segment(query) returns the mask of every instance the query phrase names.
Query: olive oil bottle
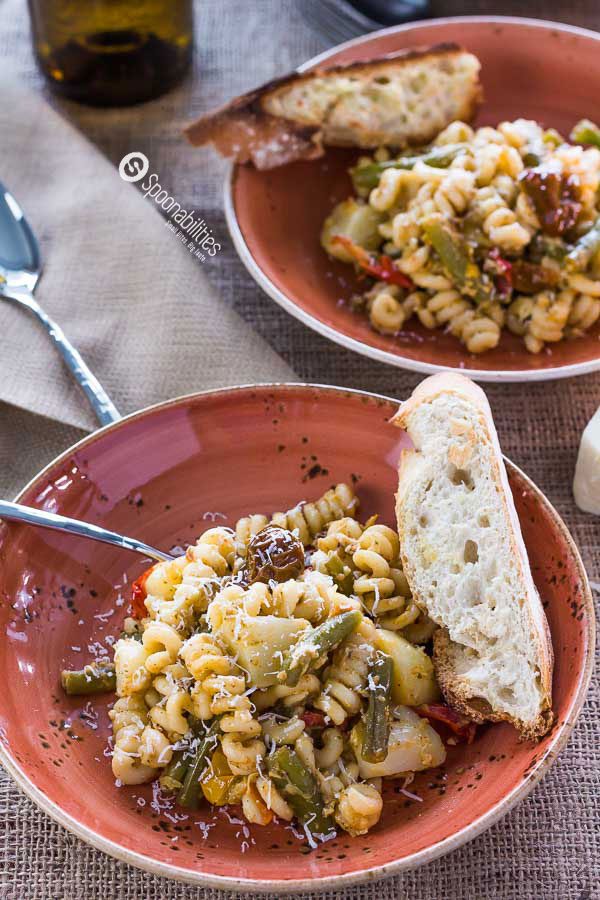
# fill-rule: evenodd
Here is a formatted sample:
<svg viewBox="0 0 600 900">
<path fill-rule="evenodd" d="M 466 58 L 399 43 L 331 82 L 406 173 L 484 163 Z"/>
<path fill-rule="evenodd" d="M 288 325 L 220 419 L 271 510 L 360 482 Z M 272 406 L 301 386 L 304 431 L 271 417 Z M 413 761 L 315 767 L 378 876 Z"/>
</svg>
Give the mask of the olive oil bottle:
<svg viewBox="0 0 600 900">
<path fill-rule="evenodd" d="M 65 97 L 92 105 L 107 106 L 129 105 L 155 98 L 175 85 L 183 76 L 190 64 L 193 45 L 193 0 L 29 0 L 34 50 L 40 68 L 55 91 Z"/>
</svg>

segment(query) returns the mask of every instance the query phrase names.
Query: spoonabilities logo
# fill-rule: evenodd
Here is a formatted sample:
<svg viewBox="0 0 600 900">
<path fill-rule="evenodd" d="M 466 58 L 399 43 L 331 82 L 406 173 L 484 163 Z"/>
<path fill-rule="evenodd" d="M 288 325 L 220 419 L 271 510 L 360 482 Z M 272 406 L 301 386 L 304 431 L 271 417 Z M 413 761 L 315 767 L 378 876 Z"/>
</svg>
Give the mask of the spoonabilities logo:
<svg viewBox="0 0 600 900">
<path fill-rule="evenodd" d="M 122 179 L 127 182 L 136 182 L 144 178 L 149 168 L 149 160 L 141 151 L 132 151 L 124 156 L 119 165 L 119 174 Z"/>
<path fill-rule="evenodd" d="M 165 223 L 194 256 L 204 262 L 207 256 L 213 257 L 221 250 L 221 245 L 216 241 L 210 228 L 203 217 L 188 211 L 162 187 L 156 173 L 151 173 L 146 181 L 140 185 L 145 198 L 149 197 L 168 214 Z M 139 182 L 147 175 L 150 165 L 148 157 L 140 151 L 131 151 L 121 159 L 118 169 L 121 179 L 127 182 Z"/>
</svg>

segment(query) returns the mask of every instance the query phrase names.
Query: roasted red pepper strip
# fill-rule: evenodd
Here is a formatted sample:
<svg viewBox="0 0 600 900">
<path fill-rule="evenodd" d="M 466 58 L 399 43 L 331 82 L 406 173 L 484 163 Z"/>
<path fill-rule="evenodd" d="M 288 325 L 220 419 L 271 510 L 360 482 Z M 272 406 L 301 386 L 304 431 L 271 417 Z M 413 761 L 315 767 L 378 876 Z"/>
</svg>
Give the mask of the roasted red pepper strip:
<svg viewBox="0 0 600 900">
<path fill-rule="evenodd" d="M 414 708 L 416 713 L 432 722 L 440 722 L 446 726 L 459 738 L 463 740 L 468 744 L 472 743 L 475 737 L 477 724 L 469 719 L 446 704 L 441 703 L 439 704 L 425 704 Z"/>
<path fill-rule="evenodd" d="M 325 717 L 323 713 L 313 710 L 306 710 L 300 717 L 305 723 L 307 728 L 321 728 L 325 727 Z"/>
<path fill-rule="evenodd" d="M 341 245 L 350 254 L 357 265 L 366 273 L 379 280 L 408 289 L 414 289 L 414 284 L 411 279 L 396 267 L 391 257 L 384 254 L 371 254 L 348 238 L 342 235 L 337 235 L 332 238 L 332 243 Z"/>
<path fill-rule="evenodd" d="M 148 614 L 144 602 L 147 595 L 145 584 L 148 577 L 154 566 L 151 566 L 137 579 L 132 583 L 131 602 L 132 616 L 137 619 L 145 618 Z"/>
</svg>

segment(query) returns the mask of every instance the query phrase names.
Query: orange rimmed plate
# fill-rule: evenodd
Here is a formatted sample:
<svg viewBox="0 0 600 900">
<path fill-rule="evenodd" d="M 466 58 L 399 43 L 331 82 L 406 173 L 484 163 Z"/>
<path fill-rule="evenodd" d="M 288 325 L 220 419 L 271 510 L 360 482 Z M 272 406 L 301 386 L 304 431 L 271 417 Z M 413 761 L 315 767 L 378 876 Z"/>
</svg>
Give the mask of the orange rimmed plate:
<svg viewBox="0 0 600 900">
<path fill-rule="evenodd" d="M 260 286 L 287 311 L 313 329 L 345 347 L 382 362 L 425 373 L 456 369 L 478 380 L 502 382 L 556 379 L 600 370 L 600 322 L 581 338 L 549 344 L 541 354 L 529 354 L 521 339 L 505 330 L 498 347 L 481 355 L 469 354 L 457 338 L 440 330 L 430 331 L 411 318 L 399 336 L 384 336 L 372 330 L 365 315 L 352 312 L 349 299 L 362 289 L 350 266 L 330 260 L 320 246 L 319 237 L 323 221 L 335 203 L 353 193 L 347 170 L 359 153 L 331 148 L 321 160 L 296 163 L 262 173 L 249 166 L 233 166 L 225 182 L 225 212 L 232 239 L 243 263 Z M 578 119 L 595 116 L 600 85 L 600 36 L 592 31 L 538 20 L 502 17 L 459 17 L 426 21 L 388 29 L 345 43 L 307 62 L 301 69 L 375 58 L 405 48 L 454 41 L 476 54 L 481 62 L 485 99 L 476 121 L 480 126 L 518 117 L 533 118 L 566 134 Z"/>
<path fill-rule="evenodd" d="M 481 728 L 473 745 L 450 748 L 445 767 L 420 774 L 409 789 L 420 801 L 399 792 L 400 784 L 388 784 L 383 817 L 377 827 L 365 837 L 351 838 L 345 834 L 309 853 L 304 836 L 282 826 L 245 826 L 236 815 L 204 809 L 190 815 L 167 804 L 150 787 L 116 788 L 107 754 L 109 696 L 86 703 L 64 696 L 58 683 L 61 668 L 81 666 L 100 643 L 106 648 L 121 629 L 132 580 L 146 568 L 144 560 L 101 544 L 15 524 L 0 525 L 0 627 L 4 642 L 0 662 L 0 760 L 26 793 L 50 816 L 87 842 L 120 859 L 158 874 L 218 888 L 286 893 L 356 883 L 423 864 L 463 844 L 496 821 L 533 788 L 564 745 L 583 702 L 591 671 L 594 621 L 590 591 L 578 552 L 557 512 L 520 470 L 508 463 L 509 477 L 536 581 L 548 614 L 556 659 L 554 678 L 556 726 L 539 744 L 521 743 L 509 724 Z M 85 438 L 46 467 L 18 496 L 22 502 L 94 522 L 166 549 L 189 542 L 215 522 L 232 525 L 239 515 L 290 507 L 299 500 L 315 498 L 336 481 L 354 483 L 365 517 L 379 511 L 383 522 L 392 523 L 397 458 L 406 437 L 387 422 L 397 403 L 375 395 L 319 386 L 277 385 L 227 389 L 178 399 L 138 412 Z"/>
</svg>

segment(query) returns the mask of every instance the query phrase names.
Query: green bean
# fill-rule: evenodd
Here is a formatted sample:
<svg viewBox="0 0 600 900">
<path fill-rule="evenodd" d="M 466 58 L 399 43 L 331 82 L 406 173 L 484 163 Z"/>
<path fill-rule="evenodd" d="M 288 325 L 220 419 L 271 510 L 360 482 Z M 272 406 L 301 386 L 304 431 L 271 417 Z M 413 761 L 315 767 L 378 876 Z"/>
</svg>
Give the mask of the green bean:
<svg viewBox="0 0 600 900">
<path fill-rule="evenodd" d="M 585 269 L 593 256 L 600 250 L 600 217 L 598 217 L 588 232 L 578 239 L 565 258 L 565 263 L 568 270 L 573 271 L 581 271 Z"/>
<path fill-rule="evenodd" d="M 169 763 L 162 772 L 160 778 L 161 787 L 169 791 L 176 792 L 182 787 L 185 777 L 194 756 L 194 753 L 189 743 L 185 745 L 187 738 L 181 743 L 185 744 L 175 751 Z M 188 719 L 189 730 L 194 737 L 197 737 L 204 733 L 204 728 L 201 721 L 194 716 L 190 715 Z"/>
<path fill-rule="evenodd" d="M 491 299 L 493 287 L 492 283 L 484 281 L 480 269 L 472 258 L 469 246 L 461 235 L 448 223 L 439 216 L 433 216 L 423 222 L 422 226 L 426 236 L 438 255 L 442 263 L 450 276 L 460 290 L 474 299 L 477 304 L 487 303 Z"/>
<path fill-rule="evenodd" d="M 80 670 L 62 670 L 61 675 L 61 683 L 64 690 L 68 695 L 85 695 L 103 693 L 116 690 L 116 678 L 114 664 L 107 659 L 90 662 Z"/>
<path fill-rule="evenodd" d="M 327 573 L 331 576 L 341 592 L 348 596 L 353 593 L 354 580 L 352 572 L 348 566 L 344 564 L 337 552 L 334 552 L 329 555 L 325 565 Z"/>
<path fill-rule="evenodd" d="M 390 728 L 390 711 L 393 662 L 391 657 L 379 651 L 374 656 L 370 663 L 367 685 L 368 697 L 368 707 L 365 719 L 361 755 L 366 762 L 373 763 L 382 762 L 387 757 L 388 751 Z"/>
<path fill-rule="evenodd" d="M 298 681 L 308 670 L 313 663 L 336 646 L 357 628 L 362 618 L 362 614 L 357 609 L 332 617 L 311 631 L 294 646 L 284 667 L 285 683 L 291 686 L 297 685 Z"/>
<path fill-rule="evenodd" d="M 297 753 L 290 746 L 282 746 L 267 758 L 269 774 L 276 786 L 290 806 L 301 824 L 307 826 L 314 835 L 326 835 L 334 829 L 333 820 L 325 813 L 323 799 L 315 776 L 304 764 Z"/>
<path fill-rule="evenodd" d="M 600 147 L 600 128 L 593 122 L 587 119 L 582 119 L 573 128 L 570 135 L 570 141 Z"/>
<path fill-rule="evenodd" d="M 160 781 L 161 787 L 168 791 L 176 792 L 182 788 L 184 780 L 190 764 L 191 757 L 186 749 L 181 749 L 174 753 L 171 760 L 162 773 L 160 777 Z"/>
<path fill-rule="evenodd" d="M 384 171 L 391 168 L 410 170 L 419 162 L 438 168 L 447 168 L 457 155 L 468 148 L 468 143 L 458 143 L 435 147 L 420 154 L 402 157 L 392 160 L 370 163 L 354 167 L 350 171 L 355 190 L 370 190 L 376 187 Z"/>
<path fill-rule="evenodd" d="M 182 786 L 177 797 L 178 803 L 183 806 L 194 809 L 198 806 L 201 792 L 200 779 L 206 767 L 209 755 L 217 746 L 217 737 L 220 727 L 219 719 L 215 719 L 204 735 L 199 738 L 199 744 L 187 769 Z"/>
</svg>

